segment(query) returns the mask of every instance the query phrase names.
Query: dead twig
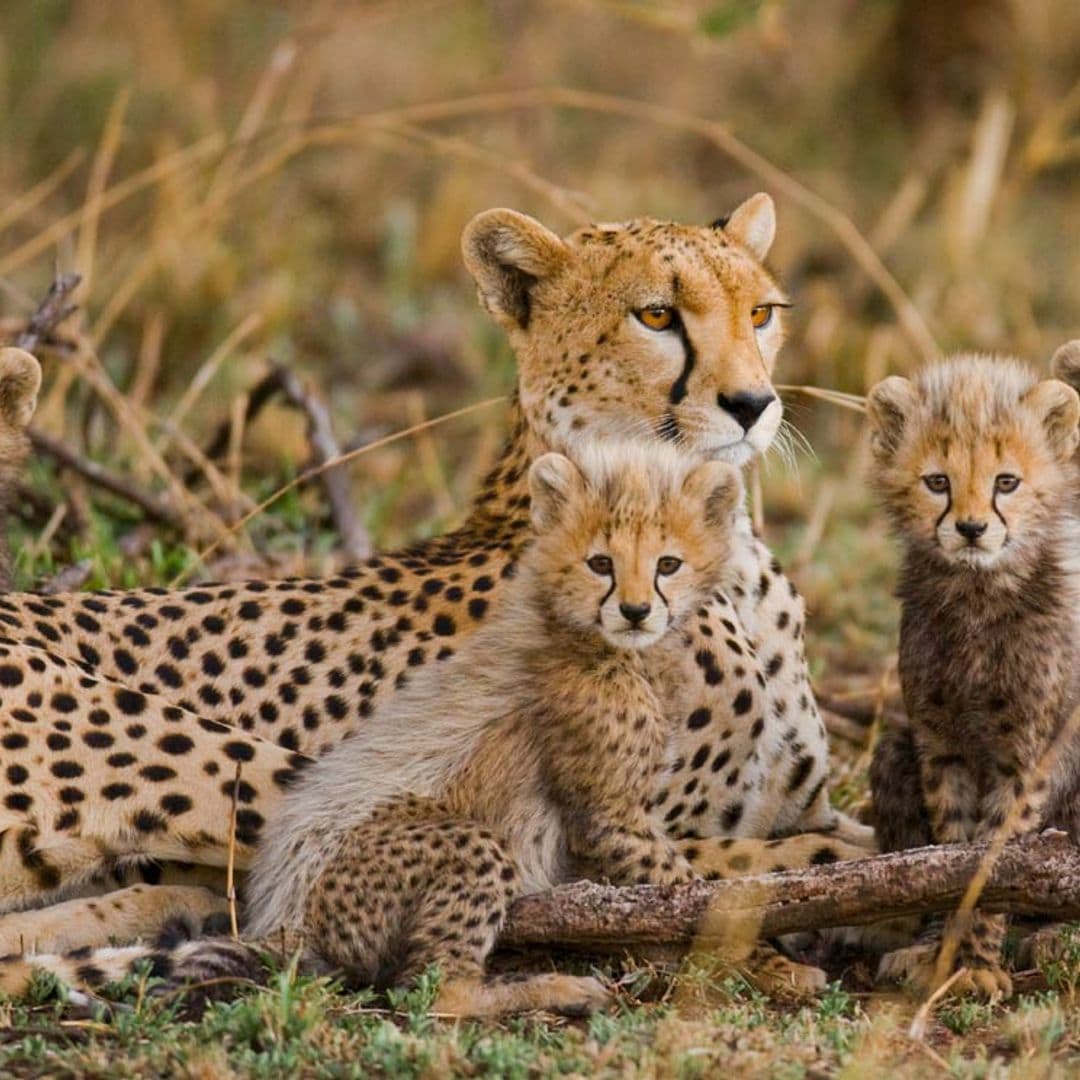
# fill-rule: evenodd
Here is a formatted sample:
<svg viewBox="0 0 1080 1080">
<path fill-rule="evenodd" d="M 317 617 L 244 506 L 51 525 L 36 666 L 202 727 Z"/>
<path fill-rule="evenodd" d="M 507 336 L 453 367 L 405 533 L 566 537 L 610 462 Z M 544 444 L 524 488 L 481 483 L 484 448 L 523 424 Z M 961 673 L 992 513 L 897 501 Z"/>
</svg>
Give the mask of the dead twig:
<svg viewBox="0 0 1080 1080">
<path fill-rule="evenodd" d="M 46 595 L 54 595 L 78 591 L 86 582 L 93 572 L 93 560 L 84 559 L 62 569 L 39 585 L 38 591 Z"/>
<path fill-rule="evenodd" d="M 229 909 L 231 935 L 234 941 L 239 939 L 239 931 L 237 911 L 237 897 L 235 881 L 236 828 L 242 768 L 242 763 L 237 760 L 231 796 L 230 825 L 227 864 L 226 893 Z"/>
<path fill-rule="evenodd" d="M 55 329 L 77 310 L 77 305 L 68 303 L 68 299 L 81 282 L 81 276 L 75 272 L 57 277 L 51 285 L 46 296 L 29 320 L 26 327 L 17 337 L 15 343 L 17 347 L 34 353 L 49 337 Z"/>
<path fill-rule="evenodd" d="M 274 363 L 273 368 L 279 388 L 287 400 L 306 415 L 308 423 L 308 436 L 313 452 L 314 464 L 321 467 L 333 462 L 342 455 L 333 431 L 328 411 L 322 400 L 297 377 L 295 373 L 283 365 Z M 346 553 L 352 561 L 361 561 L 369 557 L 372 551 L 371 539 L 356 514 L 347 475 L 342 469 L 326 468 L 320 475 L 330 504 L 332 516 Z"/>
<path fill-rule="evenodd" d="M 34 450 L 51 457 L 61 465 L 75 472 L 94 485 L 138 506 L 147 517 L 183 533 L 185 529 L 185 521 L 170 506 L 157 496 L 97 462 L 90 460 L 62 441 L 31 427 L 29 434 Z"/>
</svg>

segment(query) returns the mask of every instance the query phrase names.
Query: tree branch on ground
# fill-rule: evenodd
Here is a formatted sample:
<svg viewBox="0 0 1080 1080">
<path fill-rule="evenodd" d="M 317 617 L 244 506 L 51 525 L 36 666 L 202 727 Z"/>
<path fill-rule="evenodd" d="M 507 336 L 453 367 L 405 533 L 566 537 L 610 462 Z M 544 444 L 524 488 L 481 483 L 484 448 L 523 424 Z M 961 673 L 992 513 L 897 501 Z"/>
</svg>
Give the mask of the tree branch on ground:
<svg viewBox="0 0 1080 1080">
<path fill-rule="evenodd" d="M 988 847 L 985 843 L 930 847 L 777 874 L 666 887 L 638 886 L 619 888 L 582 882 L 517 899 L 498 942 L 507 947 L 556 946 L 598 953 L 623 952 L 659 946 L 701 946 L 838 926 L 867 924 L 893 918 L 952 910 L 959 904 Z M 981 910 L 1074 920 L 1080 918 L 1080 849 L 1063 833 L 1047 833 L 1006 844 L 978 901 Z"/>
</svg>

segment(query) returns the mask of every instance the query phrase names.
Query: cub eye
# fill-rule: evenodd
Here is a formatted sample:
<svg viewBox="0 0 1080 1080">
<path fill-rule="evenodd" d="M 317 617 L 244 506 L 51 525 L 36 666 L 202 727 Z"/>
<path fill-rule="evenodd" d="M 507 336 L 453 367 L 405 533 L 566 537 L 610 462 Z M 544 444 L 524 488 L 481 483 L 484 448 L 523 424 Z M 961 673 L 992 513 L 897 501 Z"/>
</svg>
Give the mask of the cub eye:
<svg viewBox="0 0 1080 1080">
<path fill-rule="evenodd" d="M 762 329 L 769 325 L 773 317 L 774 305 L 770 304 L 757 305 L 751 309 L 751 320 L 752 326 L 756 329 Z"/>
<path fill-rule="evenodd" d="M 994 487 L 995 492 L 1000 493 L 1013 493 L 1019 486 L 1021 482 L 1021 478 L 1013 474 L 1004 473 L 999 475 L 995 478 Z"/>
<path fill-rule="evenodd" d="M 673 307 L 658 305 L 639 310 L 634 313 L 639 321 L 648 328 L 655 331 L 663 331 L 669 329 L 674 325 L 676 316 Z"/>
<path fill-rule="evenodd" d="M 610 557 L 603 555 L 595 555 L 586 560 L 586 564 L 591 571 L 600 576 L 610 576 L 613 571 L 613 562 Z"/>
<path fill-rule="evenodd" d="M 663 576 L 668 576 L 675 573 L 681 567 L 683 560 L 672 556 L 665 556 L 657 560 L 657 572 Z"/>
<path fill-rule="evenodd" d="M 924 475 L 923 480 L 927 488 L 933 493 L 940 494 L 949 491 L 950 485 L 948 477 L 943 473 Z"/>
</svg>

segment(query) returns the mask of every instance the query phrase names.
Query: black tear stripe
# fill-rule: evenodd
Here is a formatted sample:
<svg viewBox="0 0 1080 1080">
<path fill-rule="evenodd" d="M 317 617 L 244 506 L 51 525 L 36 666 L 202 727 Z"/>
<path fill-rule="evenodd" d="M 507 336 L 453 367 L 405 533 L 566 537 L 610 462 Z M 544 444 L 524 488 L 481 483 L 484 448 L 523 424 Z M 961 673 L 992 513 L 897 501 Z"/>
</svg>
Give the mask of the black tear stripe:
<svg viewBox="0 0 1080 1080">
<path fill-rule="evenodd" d="M 617 587 L 616 574 L 613 566 L 611 574 L 611 583 L 610 587 L 601 599 L 598 605 L 598 623 L 602 625 L 602 609 Z"/>
<path fill-rule="evenodd" d="M 947 503 L 945 508 L 935 523 L 935 535 L 943 520 L 948 515 L 952 508 L 951 487 L 947 494 Z"/>
<path fill-rule="evenodd" d="M 991 505 L 994 512 L 1001 522 L 1006 531 L 1006 536 L 1008 536 L 1008 523 L 1000 511 L 997 504 L 997 493 L 995 492 L 992 497 Z"/>
<path fill-rule="evenodd" d="M 658 569 L 654 575 L 654 588 L 656 592 L 660 597 L 669 613 L 670 614 L 671 609 L 669 601 L 663 592 L 660 587 L 660 575 Z"/>
<path fill-rule="evenodd" d="M 684 365 L 681 373 L 673 384 L 669 393 L 669 402 L 674 405 L 679 404 L 687 395 L 687 383 L 696 363 L 696 351 L 684 323 L 679 318 L 674 327 L 684 350 Z"/>
</svg>

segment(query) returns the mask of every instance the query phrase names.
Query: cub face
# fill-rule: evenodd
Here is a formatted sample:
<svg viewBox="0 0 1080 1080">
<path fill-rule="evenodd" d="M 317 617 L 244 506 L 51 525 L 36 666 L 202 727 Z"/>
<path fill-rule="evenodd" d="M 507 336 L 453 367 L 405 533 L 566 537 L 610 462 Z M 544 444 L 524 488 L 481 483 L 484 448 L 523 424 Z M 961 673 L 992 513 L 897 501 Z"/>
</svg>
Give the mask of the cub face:
<svg viewBox="0 0 1080 1080">
<path fill-rule="evenodd" d="M 529 477 L 533 522 L 537 538 L 527 558 L 538 591 L 556 619 L 583 632 L 598 632 L 613 647 L 641 649 L 653 644 L 700 606 L 711 590 L 719 586 L 730 551 L 733 516 L 743 488 L 737 470 L 723 462 L 688 464 L 671 448 L 618 445 L 584 448 L 577 464 L 558 453 L 543 454 L 532 466 Z"/>
<path fill-rule="evenodd" d="M 1047 523 L 1069 511 L 1077 473 L 1071 461 L 1080 439 L 1080 399 L 1074 389 L 1055 379 L 1038 381 L 1026 367 L 1013 360 L 959 356 L 928 366 L 911 381 L 893 376 L 871 389 L 867 404 L 872 433 L 876 486 L 899 532 L 910 543 L 953 565 L 985 570 L 1019 560 L 1047 539 Z"/>
<path fill-rule="evenodd" d="M 508 332 L 518 360 L 520 401 L 532 425 L 549 448 L 570 451 L 582 441 L 611 437 L 652 440 L 659 436 L 699 460 L 720 459 L 740 466 L 768 448 L 780 425 L 783 410 L 770 378 L 783 337 L 782 316 L 787 297 L 762 264 L 775 233 L 775 211 L 769 195 L 757 194 L 737 208 L 726 221 L 706 228 L 644 220 L 586 227 L 562 239 L 531 218 L 507 209 L 482 212 L 467 226 L 463 238 L 463 259 L 477 282 L 482 304 Z"/>
</svg>

